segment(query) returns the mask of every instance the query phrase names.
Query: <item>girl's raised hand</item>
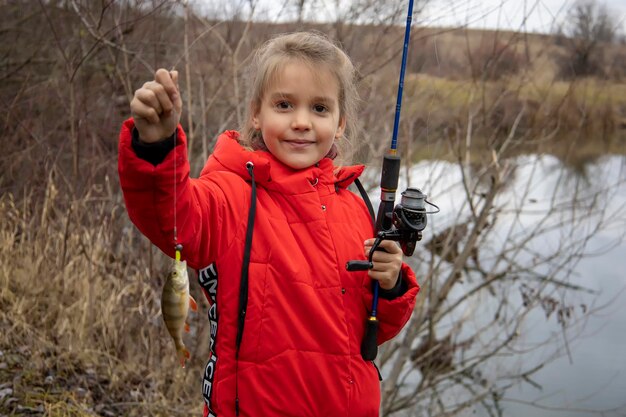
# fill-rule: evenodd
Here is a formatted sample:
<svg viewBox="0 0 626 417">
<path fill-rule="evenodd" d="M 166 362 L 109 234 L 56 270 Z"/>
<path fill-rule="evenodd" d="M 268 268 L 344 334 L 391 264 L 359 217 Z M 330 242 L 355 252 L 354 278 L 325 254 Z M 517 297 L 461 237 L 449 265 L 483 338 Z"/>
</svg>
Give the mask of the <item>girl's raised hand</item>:
<svg viewBox="0 0 626 417">
<path fill-rule="evenodd" d="M 182 102 L 178 87 L 178 72 L 160 69 L 156 71 L 154 80 L 145 83 L 140 89 L 136 90 L 130 105 L 132 115 L 141 141 L 148 143 L 154 143 L 168 138 L 175 132 L 181 116 L 182 108 Z"/>
<path fill-rule="evenodd" d="M 401 248 L 394 241 L 384 240 L 378 245 L 385 251 L 375 251 L 372 258 L 373 264 L 373 269 L 368 270 L 368 274 L 370 278 L 378 281 L 381 288 L 389 290 L 395 287 L 401 268 L 403 256 Z M 368 239 L 365 243 L 365 256 L 368 257 L 375 239 Z"/>
</svg>

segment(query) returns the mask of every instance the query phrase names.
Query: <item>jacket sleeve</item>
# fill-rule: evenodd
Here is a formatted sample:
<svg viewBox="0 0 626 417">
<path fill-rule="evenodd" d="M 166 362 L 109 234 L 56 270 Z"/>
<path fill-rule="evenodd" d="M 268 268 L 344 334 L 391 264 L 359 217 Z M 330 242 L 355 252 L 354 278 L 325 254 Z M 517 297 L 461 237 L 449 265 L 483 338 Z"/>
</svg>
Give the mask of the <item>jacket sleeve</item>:
<svg viewBox="0 0 626 417">
<path fill-rule="evenodd" d="M 223 230 L 221 218 L 224 214 L 226 198 L 223 192 L 217 184 L 209 180 L 193 179 L 189 177 L 190 168 L 187 158 L 186 137 L 181 126 L 177 128 L 176 142 L 173 150 L 169 152 L 161 162 L 155 165 L 144 159 L 138 157 L 132 146 L 132 132 L 135 124 L 131 118 L 124 122 L 120 133 L 118 167 L 120 181 L 128 213 L 131 220 L 148 239 L 170 257 L 174 257 L 174 232 L 176 228 L 177 242 L 183 245 L 182 256 L 192 268 L 202 268 L 217 257 L 217 243 L 222 239 L 232 239 L 227 236 L 222 236 Z"/>
<path fill-rule="evenodd" d="M 407 288 L 406 292 L 396 298 L 389 300 L 379 296 L 377 316 L 379 323 L 379 328 L 377 342 L 379 345 L 389 340 L 397 335 L 410 318 L 416 301 L 416 297 L 419 292 L 420 288 L 416 280 L 416 276 L 412 270 L 407 264 L 403 263 L 400 276 Z M 372 296 L 370 291 L 366 298 L 366 305 L 371 306 Z"/>
</svg>

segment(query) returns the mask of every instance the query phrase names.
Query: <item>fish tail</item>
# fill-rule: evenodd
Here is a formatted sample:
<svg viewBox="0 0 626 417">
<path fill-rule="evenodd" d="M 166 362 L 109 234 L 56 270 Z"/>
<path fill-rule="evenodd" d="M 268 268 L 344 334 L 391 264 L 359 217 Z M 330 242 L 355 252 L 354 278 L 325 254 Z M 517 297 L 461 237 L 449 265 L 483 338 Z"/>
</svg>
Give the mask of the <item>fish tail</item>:
<svg viewBox="0 0 626 417">
<path fill-rule="evenodd" d="M 194 298 L 190 295 L 189 298 L 189 307 L 192 311 L 196 312 L 198 311 L 198 307 L 197 303 Z"/>
<path fill-rule="evenodd" d="M 177 354 L 182 368 L 186 368 L 185 367 L 186 360 L 190 360 L 190 354 L 186 347 L 184 345 L 180 345 L 182 346 L 177 347 Z"/>
</svg>

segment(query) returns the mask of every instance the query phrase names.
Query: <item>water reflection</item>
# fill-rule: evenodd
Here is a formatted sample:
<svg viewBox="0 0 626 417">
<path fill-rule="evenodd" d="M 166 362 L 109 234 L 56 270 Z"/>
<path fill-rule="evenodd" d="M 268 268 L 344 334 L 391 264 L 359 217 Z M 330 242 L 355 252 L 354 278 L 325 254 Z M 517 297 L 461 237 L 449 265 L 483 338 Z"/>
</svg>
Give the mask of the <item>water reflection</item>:
<svg viewBox="0 0 626 417">
<path fill-rule="evenodd" d="M 400 184 L 400 190 L 408 185 L 420 187 L 442 209 L 442 213 L 430 218 L 423 242 L 411 262 L 421 278 L 423 290 L 407 334 L 395 343 L 411 344 L 400 371 L 390 360 L 384 367 L 388 386 L 400 384 L 392 396 L 397 403 L 411 397 L 417 402 L 406 415 L 422 416 L 460 409 L 469 415 L 491 415 L 499 409 L 507 416 L 538 415 L 555 416 L 588 415 L 592 412 L 609 411 L 604 415 L 626 415 L 626 348 L 626 276 L 622 273 L 626 268 L 624 235 L 626 231 L 626 157 L 603 157 L 580 171 L 549 156 L 524 156 L 500 170 L 462 170 L 456 165 L 444 162 L 422 162 L 411 169 L 409 179 Z M 436 358 L 456 358 L 443 369 L 435 369 Z M 463 403 L 473 396 L 482 396 L 482 402 L 463 409 Z M 394 351 L 402 359 L 402 348 Z"/>
<path fill-rule="evenodd" d="M 557 353 L 559 357 L 539 371 L 532 379 L 539 385 L 523 384 L 508 393 L 504 415 L 525 416 L 530 413 L 553 417 L 560 416 L 581 416 L 604 411 L 603 415 L 610 416 L 626 415 L 626 295 L 626 277 L 623 272 L 626 268 L 626 245 L 623 240 L 626 229 L 626 192 L 625 159 L 621 157 L 605 157 L 592 164 L 585 164 L 582 170 L 561 169 L 556 162 L 545 164 L 543 195 L 557 187 L 558 201 L 566 201 L 568 195 L 574 203 L 570 210 L 581 210 L 599 222 L 596 230 L 559 230 L 563 234 L 578 233 L 582 239 L 588 234 L 584 256 L 572 268 L 569 283 L 591 289 L 596 295 L 582 294 L 579 299 L 580 305 L 586 305 L 592 310 L 591 314 L 567 330 L 573 342 L 567 347 L 560 329 L 540 315 L 527 323 L 530 335 L 535 340 L 551 338 L 561 339 Z M 538 361 L 538 353 L 526 355 L 528 359 Z M 584 224 L 595 224 L 592 219 Z"/>
</svg>

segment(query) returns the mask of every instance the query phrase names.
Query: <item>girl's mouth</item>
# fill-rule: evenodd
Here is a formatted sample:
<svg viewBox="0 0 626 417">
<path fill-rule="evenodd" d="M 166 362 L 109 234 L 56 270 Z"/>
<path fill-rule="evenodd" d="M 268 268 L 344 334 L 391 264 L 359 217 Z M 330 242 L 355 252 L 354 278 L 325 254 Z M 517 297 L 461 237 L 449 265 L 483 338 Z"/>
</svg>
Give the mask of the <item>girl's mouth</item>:
<svg viewBox="0 0 626 417">
<path fill-rule="evenodd" d="M 316 142 L 305 140 L 286 140 L 285 142 L 290 146 L 296 148 L 305 148 L 314 144 Z"/>
</svg>

